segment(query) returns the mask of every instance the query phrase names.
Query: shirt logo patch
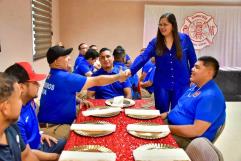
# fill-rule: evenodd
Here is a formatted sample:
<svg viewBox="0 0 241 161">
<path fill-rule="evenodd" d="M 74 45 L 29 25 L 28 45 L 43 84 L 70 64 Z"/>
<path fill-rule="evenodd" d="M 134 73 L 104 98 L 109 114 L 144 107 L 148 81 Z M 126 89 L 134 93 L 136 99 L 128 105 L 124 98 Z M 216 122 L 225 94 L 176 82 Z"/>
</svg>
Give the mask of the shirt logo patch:
<svg viewBox="0 0 241 161">
<path fill-rule="evenodd" d="M 196 91 L 193 95 L 193 97 L 198 97 L 196 96 L 200 95 L 201 91 Z"/>
</svg>

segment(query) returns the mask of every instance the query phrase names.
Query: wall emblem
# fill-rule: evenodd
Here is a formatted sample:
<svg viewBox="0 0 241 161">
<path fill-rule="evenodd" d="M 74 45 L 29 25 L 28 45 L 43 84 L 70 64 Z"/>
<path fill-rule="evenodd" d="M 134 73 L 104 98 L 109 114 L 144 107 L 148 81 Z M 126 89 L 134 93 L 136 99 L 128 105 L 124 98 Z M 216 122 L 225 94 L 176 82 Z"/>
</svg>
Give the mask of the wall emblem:
<svg viewBox="0 0 241 161">
<path fill-rule="evenodd" d="M 214 18 L 211 16 L 201 12 L 198 12 L 194 14 L 194 15 L 186 17 L 183 25 L 181 29 L 182 32 L 188 34 L 190 37 L 196 50 L 200 50 L 209 45 L 213 44 L 213 40 L 215 36 L 217 33 L 217 26 L 214 21 Z"/>
</svg>

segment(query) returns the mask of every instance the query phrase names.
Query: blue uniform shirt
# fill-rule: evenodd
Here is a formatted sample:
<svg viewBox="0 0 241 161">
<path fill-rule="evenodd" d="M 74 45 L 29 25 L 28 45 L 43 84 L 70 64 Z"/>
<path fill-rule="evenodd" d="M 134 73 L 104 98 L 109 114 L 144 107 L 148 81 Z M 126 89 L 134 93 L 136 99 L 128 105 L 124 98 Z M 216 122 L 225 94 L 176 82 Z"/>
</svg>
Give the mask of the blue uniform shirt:
<svg viewBox="0 0 241 161">
<path fill-rule="evenodd" d="M 87 78 L 77 74 L 67 72 L 67 71 L 59 69 L 51 69 L 49 74 L 44 85 L 40 101 L 40 107 L 38 115 L 39 122 L 43 123 L 64 124 L 71 124 L 74 120 L 76 116 L 76 92 L 80 92 L 83 87 L 85 83 Z"/>
<path fill-rule="evenodd" d="M 142 71 L 143 72 L 147 73 L 150 69 L 150 68 L 155 67 L 155 64 L 151 62 L 153 61 L 150 60 L 143 66 Z"/>
<path fill-rule="evenodd" d="M 144 78 L 143 82 L 145 82 L 149 81 L 153 83 L 152 86 L 144 88 L 150 93 L 153 93 L 154 91 L 154 82 L 153 84 L 154 80 L 155 72 L 156 67 L 155 66 L 151 68 L 150 68 L 148 72 L 147 73 L 146 77 Z"/>
<path fill-rule="evenodd" d="M 130 60 L 131 60 L 131 57 L 127 54 L 125 54 L 125 62 L 126 60 L 125 64 L 126 63 Z"/>
<path fill-rule="evenodd" d="M 0 161 L 21 161 L 21 152 L 23 152 L 25 150 L 26 146 L 23 141 L 21 137 L 20 136 L 17 125 L 13 124 L 10 126 L 4 131 L 6 135 L 7 139 L 8 145 L 0 144 Z"/>
<path fill-rule="evenodd" d="M 37 117 L 35 113 L 36 107 L 35 102 L 32 100 L 27 103 L 27 104 L 22 106 L 21 113 L 17 124 L 20 130 L 20 133 L 25 143 L 30 145 L 31 149 L 38 149 L 40 145 L 40 142 L 41 136 L 39 132 L 39 127 Z"/>
<path fill-rule="evenodd" d="M 138 87 L 138 83 L 139 79 L 137 74 L 134 75 L 128 78 L 129 81 L 131 85 L 132 93 L 132 97 L 133 99 L 137 99 L 135 95 L 136 95 L 136 92 Z M 118 68 L 122 67 L 122 70 L 124 70 L 128 69 L 125 65 L 124 63 L 114 61 L 114 66 L 116 66 Z"/>
<path fill-rule="evenodd" d="M 90 63 L 89 65 L 89 63 L 85 58 L 80 60 L 79 59 L 79 63 L 75 70 L 74 71 L 73 73 L 79 74 L 85 76 L 86 73 L 89 72 L 93 72 L 94 68 Z"/>
<path fill-rule="evenodd" d="M 84 57 L 83 55 L 79 53 L 78 57 L 76 58 L 74 66 L 74 70 L 76 70 L 81 60 L 85 58 Z"/>
<path fill-rule="evenodd" d="M 113 64 L 115 67 L 120 68 L 121 66 L 122 70 L 126 70 L 127 68 L 124 63 L 116 61 L 114 61 Z"/>
<path fill-rule="evenodd" d="M 211 141 L 213 140 L 217 131 L 220 126 L 224 124 L 226 115 L 225 108 L 226 110 L 225 100 L 223 95 L 221 91 L 214 81 L 212 79 L 203 86 L 199 89 L 195 85 L 189 88 L 179 100 L 177 105 L 174 108 L 168 115 L 168 122 L 173 125 L 183 125 L 194 124 L 195 119 L 196 120 L 200 120 L 205 121 L 211 123 L 211 125 L 205 133 L 201 136 L 199 137 L 205 137 L 209 139 Z"/>
<path fill-rule="evenodd" d="M 118 81 L 108 85 L 104 86 L 96 86 L 89 89 L 87 90 L 91 91 L 95 91 L 95 98 L 98 99 L 109 99 L 118 96 L 124 96 L 124 88 L 131 88 L 131 85 L 128 79 L 126 81 L 121 83 L 121 82 Z M 118 74 L 119 72 L 119 67 L 118 69 L 115 65 L 112 71 L 113 72 L 107 73 L 107 72 L 102 69 L 104 68 L 102 68 L 95 72 L 92 76 L 107 75 L 111 75 Z"/>
</svg>

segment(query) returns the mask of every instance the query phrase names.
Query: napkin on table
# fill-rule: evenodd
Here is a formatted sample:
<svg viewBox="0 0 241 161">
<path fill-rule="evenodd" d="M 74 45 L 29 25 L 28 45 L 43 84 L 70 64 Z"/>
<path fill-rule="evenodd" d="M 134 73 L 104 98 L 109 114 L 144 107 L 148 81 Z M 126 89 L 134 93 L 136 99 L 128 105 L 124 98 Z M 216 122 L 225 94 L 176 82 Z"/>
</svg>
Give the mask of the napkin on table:
<svg viewBox="0 0 241 161">
<path fill-rule="evenodd" d="M 138 109 L 125 109 L 125 114 L 128 115 L 138 115 L 153 116 L 159 116 L 160 115 L 160 111 L 158 110 L 152 110 Z"/>
<path fill-rule="evenodd" d="M 168 126 L 169 125 L 149 125 L 133 124 L 128 124 L 127 126 L 127 130 L 129 131 L 133 131 L 148 132 L 170 132 L 170 130 Z"/>
<path fill-rule="evenodd" d="M 119 107 L 115 108 L 109 108 L 99 109 L 99 108 L 83 111 L 82 110 L 82 114 L 85 116 L 96 115 L 101 115 L 110 114 L 116 112 L 120 112 L 122 109 Z"/>
<path fill-rule="evenodd" d="M 115 153 L 111 153 L 95 152 L 86 152 L 70 151 L 63 151 L 60 156 L 59 161 L 115 161 L 116 159 L 116 155 Z"/>
<path fill-rule="evenodd" d="M 111 106 L 123 106 L 124 104 L 124 96 L 118 96 L 113 98 L 113 104 L 112 102 Z"/>
<path fill-rule="evenodd" d="M 88 123 L 84 124 L 72 124 L 70 128 L 72 130 L 78 130 L 93 131 L 110 131 L 114 132 L 116 129 L 116 125 L 112 124 L 95 124 Z"/>
<path fill-rule="evenodd" d="M 174 149 L 162 149 L 144 150 L 134 150 L 133 153 L 134 159 L 140 161 L 174 161 L 191 161 L 187 154 L 186 153 L 182 148 L 178 148 Z"/>
</svg>

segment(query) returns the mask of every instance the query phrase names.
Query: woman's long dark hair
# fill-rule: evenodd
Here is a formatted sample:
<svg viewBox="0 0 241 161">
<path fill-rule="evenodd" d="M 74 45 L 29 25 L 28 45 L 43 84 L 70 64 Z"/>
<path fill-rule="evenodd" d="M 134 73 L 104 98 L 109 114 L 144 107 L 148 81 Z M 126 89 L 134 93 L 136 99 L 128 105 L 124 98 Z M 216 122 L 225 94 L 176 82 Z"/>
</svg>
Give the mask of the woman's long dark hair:
<svg viewBox="0 0 241 161">
<path fill-rule="evenodd" d="M 163 18 L 167 18 L 168 22 L 170 22 L 172 25 L 172 32 L 174 40 L 174 42 L 176 49 L 176 55 L 179 60 L 182 58 L 182 50 L 180 40 L 178 33 L 178 28 L 176 19 L 174 14 L 170 13 L 165 13 L 160 17 L 159 22 L 160 24 L 160 20 Z M 158 28 L 157 34 L 156 51 L 156 52 L 158 56 L 164 55 L 163 54 L 166 49 L 165 38 L 161 33 L 159 27 Z"/>
</svg>

